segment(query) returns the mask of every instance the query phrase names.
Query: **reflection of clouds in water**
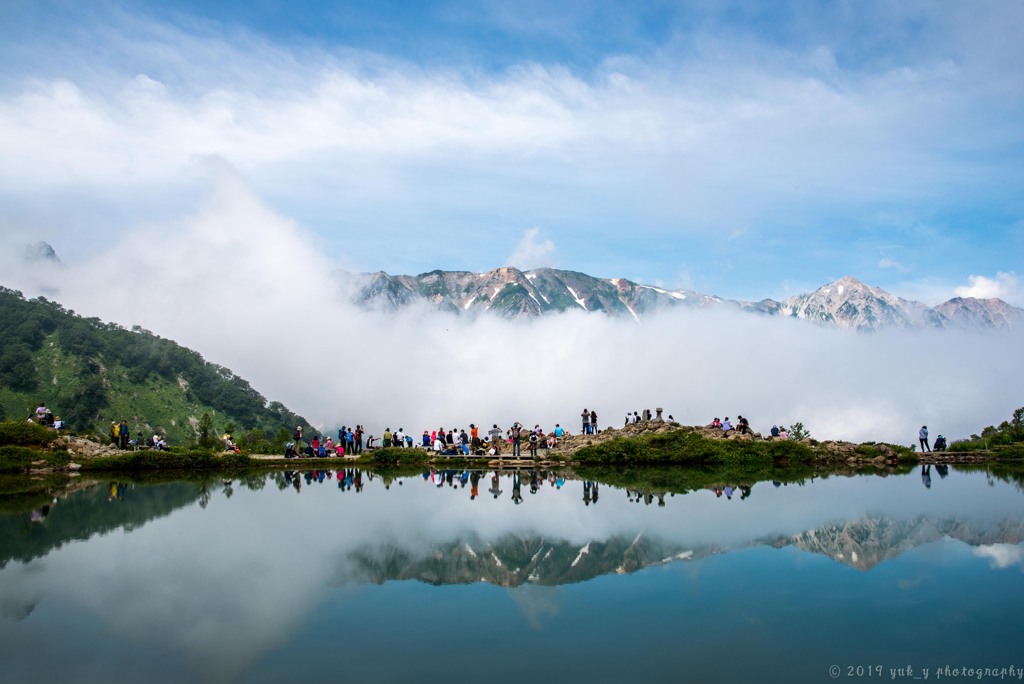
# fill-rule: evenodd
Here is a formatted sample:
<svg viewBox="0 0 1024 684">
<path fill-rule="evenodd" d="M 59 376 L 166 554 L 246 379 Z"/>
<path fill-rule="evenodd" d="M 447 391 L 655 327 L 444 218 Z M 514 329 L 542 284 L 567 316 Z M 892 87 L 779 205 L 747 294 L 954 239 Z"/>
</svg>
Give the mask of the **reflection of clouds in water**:
<svg viewBox="0 0 1024 684">
<path fill-rule="evenodd" d="M 160 645 L 202 665 L 203 677 L 214 682 L 229 678 L 260 652 L 287 641 L 291 630 L 319 599 L 318 592 L 323 587 L 323 557 L 310 552 L 316 541 L 302 521 L 314 519 L 301 508 L 282 515 L 282 508 L 253 505 L 255 498 L 248 492 L 236 492 L 230 502 L 216 499 L 206 512 L 195 505 L 133 530 L 94 537 L 84 543 L 73 543 L 47 556 L 45 572 L 0 583 L 3 601 L 8 601 L 8 590 L 19 597 L 45 592 L 47 598 L 86 610 L 122 639 Z M 13 563 L 0 577 L 18 567 Z"/>
<path fill-rule="evenodd" d="M 538 630 L 544 630 L 544 620 L 557 616 L 560 610 L 560 606 L 558 602 L 559 588 L 555 586 L 546 586 L 527 583 L 509 590 L 509 595 L 521 610 L 531 629 Z"/>
<path fill-rule="evenodd" d="M 976 557 L 983 558 L 988 558 L 990 561 L 990 567 L 994 569 L 1004 569 L 1017 566 L 1024 572 L 1024 546 L 1020 545 L 1000 544 L 993 544 L 976 548 L 973 552 Z"/>
<path fill-rule="evenodd" d="M 403 486 L 385 490 L 379 477 L 369 481 L 363 493 L 338 491 L 335 480 L 302 485 L 301 494 L 268 486 L 256 493 L 239 486 L 230 499 L 216 491 L 207 509 L 192 505 L 133 529 L 66 544 L 30 566 L 12 562 L 0 571 L 0 605 L 25 605 L 41 595 L 40 608 L 71 605 L 119 636 L 185 655 L 190 662 L 201 663 L 211 680 L 231 678 L 267 650 L 289 643 L 296 630 L 326 598 L 346 601 L 353 583 L 363 581 L 351 560 L 355 553 L 388 547 L 415 556 L 434 547 L 471 538 L 493 543 L 509 535 L 582 545 L 616 536 L 634 538 L 639 533 L 689 549 L 707 542 L 717 547 L 742 546 L 773 534 L 796 534 L 838 519 L 856 520 L 869 513 L 905 519 L 920 516 L 1020 519 L 1024 513 L 1024 497 L 1001 483 L 989 488 L 982 473 L 955 473 L 925 491 L 918 476 L 879 478 L 835 478 L 776 488 L 765 482 L 754 485 L 750 499 L 727 501 L 705 491 L 670 498 L 666 507 L 630 503 L 623 490 L 602 486 L 600 505 L 585 507 L 581 500 L 584 483 L 569 479 L 560 491 L 546 485 L 535 495 L 524 485 L 524 504 L 513 505 L 508 474 L 501 477 L 502 497 L 470 499 L 470 489 L 437 488 L 419 477 L 405 478 Z M 527 584 L 508 592 L 533 629 L 540 629 L 558 613 L 557 589 Z M 992 545 L 976 553 L 1010 565 L 1022 563 L 1020 546 Z M 698 561 L 687 567 L 687 575 L 696 588 L 702 567 Z M 490 485 L 489 472 L 480 481 L 482 492 Z M 128 495 L 145 496 L 146 487 L 139 487 Z M 0 639 L 8 632 L 0 623 Z"/>
</svg>

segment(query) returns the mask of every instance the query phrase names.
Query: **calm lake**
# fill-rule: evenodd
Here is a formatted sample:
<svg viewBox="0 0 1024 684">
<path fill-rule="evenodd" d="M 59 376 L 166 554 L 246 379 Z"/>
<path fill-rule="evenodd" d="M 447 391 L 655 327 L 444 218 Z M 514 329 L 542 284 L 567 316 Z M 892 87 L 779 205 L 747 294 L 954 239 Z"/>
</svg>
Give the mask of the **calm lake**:
<svg viewBox="0 0 1024 684">
<path fill-rule="evenodd" d="M 871 679 L 1018 680 L 1024 667 L 1024 474 L 1012 472 L 933 467 L 890 475 L 824 476 L 644 469 L 617 471 L 428 472 L 397 476 L 351 471 L 285 472 L 160 483 L 116 479 L 84 481 L 49 504 L 0 515 L 0 682 L 519 682 L 838 681 Z"/>
</svg>

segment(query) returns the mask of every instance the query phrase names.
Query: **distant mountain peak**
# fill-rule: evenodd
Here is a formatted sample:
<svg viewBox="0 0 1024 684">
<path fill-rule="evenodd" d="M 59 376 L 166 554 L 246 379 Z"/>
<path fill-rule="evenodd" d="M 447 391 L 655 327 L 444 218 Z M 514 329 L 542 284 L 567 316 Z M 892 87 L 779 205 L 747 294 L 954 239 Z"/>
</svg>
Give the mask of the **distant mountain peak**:
<svg viewBox="0 0 1024 684">
<path fill-rule="evenodd" d="M 34 262 L 48 262 L 61 265 L 63 263 L 52 246 L 48 243 L 44 241 L 37 241 L 37 242 L 26 245 L 24 252 L 27 260 Z"/>
<path fill-rule="evenodd" d="M 791 317 L 811 321 L 821 325 L 871 331 L 889 327 L 910 328 L 961 328 L 1006 329 L 1024 326 L 1024 311 L 999 300 L 955 298 L 935 307 L 898 297 L 847 274 L 808 293 L 794 296 L 782 302 L 766 299 L 756 302 L 733 301 L 693 291 L 637 283 L 621 277 L 597 278 L 581 272 L 546 268 L 525 271 L 507 266 L 481 273 L 435 270 L 415 276 L 392 276 L 382 272 L 365 275 L 356 290 L 355 302 L 373 308 L 395 311 L 417 300 L 459 315 L 495 314 L 507 318 L 529 317 L 572 311 L 631 317 L 636 320 L 668 309 L 729 306 L 760 315 Z"/>
</svg>

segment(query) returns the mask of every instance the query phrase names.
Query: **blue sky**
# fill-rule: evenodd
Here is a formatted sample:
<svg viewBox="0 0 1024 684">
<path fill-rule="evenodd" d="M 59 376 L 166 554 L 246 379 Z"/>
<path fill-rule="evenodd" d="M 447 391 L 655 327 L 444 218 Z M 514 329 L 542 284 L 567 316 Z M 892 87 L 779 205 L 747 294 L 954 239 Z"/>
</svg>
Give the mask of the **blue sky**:
<svg viewBox="0 0 1024 684">
<path fill-rule="evenodd" d="M 1024 70 L 1024 5 L 1019 2 L 216 2 L 61 3 L 8 0 L 0 13 L 0 227 L 4 244 L 45 238 L 67 262 L 89 259 L 153 224 L 173 232 L 211 193 L 210 159 L 217 160 L 332 261 L 349 270 L 415 273 L 438 269 L 483 271 L 510 263 L 524 267 L 545 265 L 740 298 L 785 298 L 848 274 L 906 297 L 934 303 L 955 295 L 998 296 L 1024 306 Z"/>
</svg>

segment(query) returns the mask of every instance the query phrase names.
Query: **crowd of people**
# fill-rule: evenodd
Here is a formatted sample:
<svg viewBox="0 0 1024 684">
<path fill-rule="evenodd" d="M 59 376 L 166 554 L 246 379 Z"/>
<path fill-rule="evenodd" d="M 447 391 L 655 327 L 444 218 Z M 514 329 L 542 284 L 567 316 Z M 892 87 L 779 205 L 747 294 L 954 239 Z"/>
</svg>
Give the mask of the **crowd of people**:
<svg viewBox="0 0 1024 684">
<path fill-rule="evenodd" d="M 168 445 L 165 435 L 154 433 L 144 439 L 140 436 L 134 439 L 131 435 L 129 426 L 126 420 L 121 420 L 120 422 L 114 421 L 111 424 L 109 436 L 112 444 L 122 450 L 145 448 L 160 450 L 167 450 Z"/>
<path fill-rule="evenodd" d="M 338 430 L 336 442 L 333 437 L 314 433 L 307 442 L 304 438 L 302 426 L 297 426 L 293 434 L 293 440 L 288 442 L 285 446 L 285 458 L 301 457 L 320 458 L 332 457 L 357 456 L 363 452 L 364 446 L 364 428 L 360 425 L 353 426 L 343 426 Z M 370 435 L 367 441 L 367 449 L 373 449 L 374 436 Z"/>
<path fill-rule="evenodd" d="M 709 423 L 707 427 L 716 429 L 720 429 L 724 432 L 735 431 L 740 434 L 748 434 L 752 436 L 753 432 L 750 427 L 748 419 L 739 414 L 735 426 L 727 415 L 723 421 L 716 417 Z M 776 425 L 772 425 L 771 435 L 777 438 L 788 439 L 788 432 L 784 436 L 785 428 L 780 428 Z"/>
<path fill-rule="evenodd" d="M 440 456 L 479 455 L 501 456 L 506 449 L 515 458 L 521 457 L 524 446 L 531 457 L 537 458 L 538 450 L 553 448 L 559 440 L 570 434 L 558 423 L 548 432 L 538 424 L 528 430 L 521 421 L 515 421 L 508 429 L 501 429 L 495 422 L 490 429 L 483 430 L 473 422 L 467 428 L 440 428 L 424 431 L 417 440 L 403 428 L 393 431 L 388 426 L 379 438 L 371 434 L 366 436 L 364 445 L 364 431 L 361 425 L 350 427 L 344 426 L 339 430 L 337 442 L 332 437 L 315 433 L 307 442 L 304 438 L 302 426 L 296 427 L 292 440 L 286 444 L 285 458 L 318 458 L 342 457 L 387 447 L 396 448 L 421 448 Z"/>
<path fill-rule="evenodd" d="M 33 413 L 35 417 L 34 422 L 51 427 L 58 430 L 65 428 L 64 423 L 60 416 L 54 414 L 50 409 L 46 407 L 45 403 L 40 403 Z M 29 420 L 33 420 L 30 416 Z"/>
<path fill-rule="evenodd" d="M 407 448 L 420 447 L 439 456 L 502 456 L 506 447 L 514 458 L 521 457 L 524 443 L 530 455 L 536 459 L 539 450 L 555 447 L 561 438 L 572 435 L 556 422 L 553 430 L 544 430 L 538 423 L 530 430 L 520 421 L 514 421 L 509 428 L 499 428 L 497 422 L 481 434 L 481 428 L 470 422 L 468 431 L 464 428 L 424 430 L 418 440 L 400 428 L 394 432 L 388 426 L 379 438 L 371 434 L 366 437 L 363 425 L 341 426 L 336 439 L 315 432 L 308 441 L 304 439 L 302 426 L 296 426 L 292 440 L 285 445 L 285 458 L 316 458 L 357 456 L 366 451 L 388 447 Z M 167 437 L 155 433 L 142 441 L 132 438 L 127 420 L 112 421 L 109 435 L 112 444 L 120 449 L 139 448 L 167 449 Z M 754 434 L 746 417 L 738 415 L 736 424 L 727 416 L 721 421 L 717 416 L 708 424 L 708 428 L 748 435 Z M 29 420 L 61 430 L 65 423 L 41 402 Z M 922 426 L 917 436 L 922 451 L 944 451 L 947 445 L 945 437 L 939 435 L 931 446 L 927 426 Z M 591 435 L 599 432 L 597 411 L 584 408 L 581 414 L 581 435 Z M 651 420 L 662 420 L 660 407 L 654 419 L 650 410 L 626 412 L 625 426 Z M 787 427 L 774 423 L 769 431 L 772 438 L 785 440 L 791 438 Z M 229 433 L 223 436 L 226 451 L 240 451 Z M 667 420 L 674 423 L 674 417 L 669 414 Z"/>
</svg>

